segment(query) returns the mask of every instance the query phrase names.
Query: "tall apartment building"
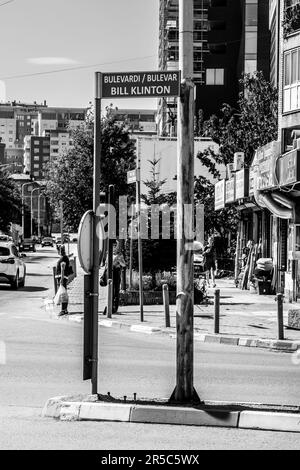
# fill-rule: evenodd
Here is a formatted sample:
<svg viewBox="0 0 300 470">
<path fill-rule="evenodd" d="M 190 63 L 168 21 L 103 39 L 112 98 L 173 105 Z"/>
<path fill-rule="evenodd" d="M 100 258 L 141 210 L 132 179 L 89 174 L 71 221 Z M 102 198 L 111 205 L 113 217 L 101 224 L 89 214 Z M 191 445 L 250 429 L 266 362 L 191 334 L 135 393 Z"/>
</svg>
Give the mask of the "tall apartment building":
<svg viewBox="0 0 300 470">
<path fill-rule="evenodd" d="M 11 173 L 20 173 L 27 170 L 30 167 L 27 153 L 25 156 L 26 161 L 25 165 L 23 160 L 24 148 L 24 140 L 26 136 L 38 136 L 43 137 L 47 131 L 60 131 L 67 132 L 67 128 L 73 129 L 81 125 L 85 119 L 86 109 L 82 108 L 49 108 L 45 100 L 43 104 L 32 103 L 34 104 L 15 102 L 0 103 L 0 137 L 5 145 L 5 163 L 9 164 Z M 41 165 L 43 165 L 43 154 L 41 154 Z M 26 146 L 29 140 L 27 138 Z"/>
<path fill-rule="evenodd" d="M 80 126 L 84 122 L 85 118 L 85 114 L 86 110 L 82 108 L 51 108 L 42 109 L 38 114 L 38 127 L 40 137 L 45 131 L 52 130 L 60 130 L 73 129 Z"/>
<path fill-rule="evenodd" d="M 113 109 L 109 112 L 116 118 L 116 123 L 125 123 L 129 130 L 135 134 L 149 135 L 153 135 L 157 134 L 157 129 L 156 116 L 157 112 L 156 110 L 142 109 Z"/>
<path fill-rule="evenodd" d="M 239 80 L 243 72 L 251 72 L 261 69 L 268 80 L 270 70 L 269 51 L 270 36 L 268 20 L 269 16 L 269 0 L 194 0 L 194 72 L 193 77 L 196 88 L 195 111 L 196 117 L 201 109 L 205 119 L 219 110 L 223 103 L 229 103 L 232 107 L 236 105 L 240 89 Z M 160 0 L 159 68 L 169 70 L 178 69 L 179 40 L 178 35 L 178 0 Z M 175 130 L 176 116 L 176 100 L 160 99 L 158 109 L 158 120 L 159 132 L 169 134 Z"/>
<path fill-rule="evenodd" d="M 59 156 L 65 152 L 73 146 L 73 140 L 70 131 L 66 130 L 49 130 L 44 132 L 45 137 L 48 137 L 50 142 L 50 162 L 55 162 Z"/>
<path fill-rule="evenodd" d="M 44 177 L 44 173 L 46 166 L 50 160 L 50 140 L 49 136 L 26 136 L 24 139 L 24 172 L 32 175 L 35 180 L 42 180 Z"/>
</svg>

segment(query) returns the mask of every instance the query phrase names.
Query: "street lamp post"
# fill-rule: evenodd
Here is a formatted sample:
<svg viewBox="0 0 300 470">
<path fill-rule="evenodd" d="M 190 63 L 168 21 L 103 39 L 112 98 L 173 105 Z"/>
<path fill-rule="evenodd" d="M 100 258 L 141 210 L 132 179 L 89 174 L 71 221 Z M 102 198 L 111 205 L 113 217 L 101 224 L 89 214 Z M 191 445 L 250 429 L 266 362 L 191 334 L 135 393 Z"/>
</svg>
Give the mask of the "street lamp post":
<svg viewBox="0 0 300 470">
<path fill-rule="evenodd" d="M 31 238 L 33 234 L 33 219 L 34 221 L 33 214 L 33 192 L 37 190 L 40 190 L 40 187 L 36 187 L 31 190 Z"/>
<path fill-rule="evenodd" d="M 40 200 L 42 196 L 43 198 L 43 194 L 41 192 L 38 196 L 38 235 L 39 239 L 41 236 L 41 224 L 40 209 L 41 209 L 40 204 Z"/>
<path fill-rule="evenodd" d="M 30 182 L 29 182 L 22 184 L 21 192 L 21 196 L 22 212 L 22 234 L 24 240 L 25 230 L 25 215 L 24 198 L 24 187 L 27 186 L 32 185 L 32 181 Z"/>
</svg>

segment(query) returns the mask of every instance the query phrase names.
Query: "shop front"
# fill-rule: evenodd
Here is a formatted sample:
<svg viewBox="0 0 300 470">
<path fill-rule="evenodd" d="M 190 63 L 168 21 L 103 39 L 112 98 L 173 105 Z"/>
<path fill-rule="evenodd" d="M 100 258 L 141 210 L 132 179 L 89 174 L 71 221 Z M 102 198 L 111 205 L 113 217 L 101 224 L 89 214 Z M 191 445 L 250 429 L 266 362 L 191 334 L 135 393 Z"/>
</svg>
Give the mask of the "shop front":
<svg viewBox="0 0 300 470">
<path fill-rule="evenodd" d="M 230 178 L 217 182 L 215 189 L 215 210 L 219 210 L 229 205 L 234 204 L 239 213 L 239 221 L 235 265 L 235 279 L 237 287 L 250 290 L 259 294 L 272 294 L 278 292 L 283 292 L 290 301 L 296 301 L 300 296 L 299 286 L 300 272 L 300 199 L 300 149 L 294 149 L 286 154 L 280 155 L 280 142 L 272 142 L 257 150 L 250 168 L 243 168 L 233 173 Z"/>
</svg>

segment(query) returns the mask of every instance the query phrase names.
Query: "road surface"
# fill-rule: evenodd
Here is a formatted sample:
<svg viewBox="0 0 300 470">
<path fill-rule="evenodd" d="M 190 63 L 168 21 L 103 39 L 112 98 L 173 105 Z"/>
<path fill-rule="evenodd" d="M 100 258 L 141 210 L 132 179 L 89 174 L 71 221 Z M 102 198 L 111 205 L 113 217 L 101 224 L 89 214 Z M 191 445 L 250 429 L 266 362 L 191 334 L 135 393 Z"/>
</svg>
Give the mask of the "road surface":
<svg viewBox="0 0 300 470">
<path fill-rule="evenodd" d="M 0 402 L 1 429 L 0 448 L 37 448 L 144 449 L 257 448 L 298 448 L 299 435 L 226 429 L 181 427 L 186 439 L 179 438 L 177 427 L 136 424 L 104 423 L 62 423 L 40 417 L 41 410 L 47 399 L 54 396 L 91 392 L 90 382 L 82 382 L 82 325 L 52 318 L 41 307 L 43 299 L 49 296 L 48 288 L 52 288 L 52 267 L 57 258 L 55 250 L 44 248 L 26 259 L 28 275 L 25 288 L 16 292 L 5 286 L 0 286 L 0 340 L 6 345 L 6 363 L 1 365 Z M 293 365 L 289 354 L 237 347 L 195 343 L 195 388 L 202 399 L 250 401 L 278 404 L 299 404 L 299 390 L 300 367 Z M 165 336 L 152 336 L 120 330 L 101 328 L 99 332 L 99 393 L 130 397 L 136 392 L 138 397 L 169 398 L 175 385 L 175 341 Z"/>
</svg>

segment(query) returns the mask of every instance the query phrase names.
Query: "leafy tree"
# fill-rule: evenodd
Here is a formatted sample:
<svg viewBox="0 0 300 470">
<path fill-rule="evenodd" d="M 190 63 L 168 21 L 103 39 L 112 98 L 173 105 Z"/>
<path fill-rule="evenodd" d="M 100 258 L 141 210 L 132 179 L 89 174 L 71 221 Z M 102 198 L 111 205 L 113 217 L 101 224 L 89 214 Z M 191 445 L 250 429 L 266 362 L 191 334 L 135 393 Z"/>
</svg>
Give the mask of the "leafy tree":
<svg viewBox="0 0 300 470">
<path fill-rule="evenodd" d="M 227 164 L 233 161 L 234 153 L 240 151 L 245 153 L 245 163 L 248 167 L 252 160 L 255 150 L 259 147 L 266 144 L 272 140 L 276 140 L 277 134 L 277 126 L 278 94 L 277 89 L 270 84 L 264 77 L 262 72 L 255 72 L 253 75 L 245 74 L 240 81 L 241 88 L 244 90 L 240 93 L 236 109 L 224 103 L 218 114 L 210 117 L 210 119 L 204 122 L 202 128 L 202 135 L 211 137 L 213 141 L 219 144 L 219 153 L 222 159 L 223 163 Z"/>
<path fill-rule="evenodd" d="M 20 217 L 21 213 L 21 197 L 18 189 L 14 181 L 10 178 L 6 172 L 0 170 L 0 229 L 4 232 L 9 232 L 9 227 L 11 222 L 19 222 Z"/>
<path fill-rule="evenodd" d="M 64 222 L 72 230 L 77 230 L 83 213 L 92 208 L 93 186 L 93 163 L 94 137 L 93 114 L 91 109 L 84 126 L 71 132 L 74 143 L 73 147 L 59 156 L 56 162 L 49 165 L 47 180 L 47 194 L 58 217 L 61 199 L 63 203 Z M 121 195 L 128 194 L 127 175 L 127 170 L 131 169 L 135 161 L 134 144 L 131 140 L 128 132 L 123 125 L 117 124 L 115 119 L 108 111 L 106 116 L 102 118 L 102 141 L 100 187 L 100 191 L 107 191 L 109 185 L 114 183 L 116 191 L 116 200 Z"/>
<path fill-rule="evenodd" d="M 217 115 L 213 115 L 204 123 L 200 114 L 197 127 L 201 136 L 209 137 L 220 146 L 218 154 L 211 148 L 203 152 L 199 152 L 198 157 L 204 165 L 208 167 L 211 174 L 216 178 L 220 177 L 216 167 L 217 163 L 227 164 L 233 162 L 235 152 L 245 152 L 245 167 L 250 165 L 256 149 L 277 138 L 277 117 L 278 95 L 277 91 L 263 76 L 262 72 L 257 72 L 252 75 L 246 73 L 240 81 L 242 92 L 240 92 L 236 110 L 225 103 Z M 208 232 L 217 231 L 223 236 L 228 232 L 236 233 L 237 213 L 233 206 L 214 213 L 214 185 L 205 178 L 201 176 L 195 179 L 195 197 L 197 202 L 205 204 L 205 227 Z"/>
<path fill-rule="evenodd" d="M 176 265 L 176 241 L 174 238 L 174 226 L 171 221 L 170 234 L 170 239 L 163 239 L 163 228 L 161 212 L 159 218 L 158 239 L 151 239 L 151 208 L 154 205 L 162 206 L 164 204 L 170 205 L 176 199 L 174 194 L 163 194 L 162 189 L 167 180 L 159 180 L 158 175 L 157 166 L 160 160 L 154 157 L 152 160 L 148 160 L 151 165 L 150 179 L 144 182 L 145 185 L 148 189 L 148 193 L 141 196 L 141 200 L 149 208 L 148 213 L 149 240 L 142 240 L 143 260 L 143 268 L 144 272 L 149 272 L 152 276 L 152 288 L 155 288 L 155 273 L 161 270 L 169 270 Z M 137 242 L 136 239 L 133 243 L 133 251 L 134 255 L 133 262 L 133 267 L 138 269 L 138 251 Z"/>
</svg>

